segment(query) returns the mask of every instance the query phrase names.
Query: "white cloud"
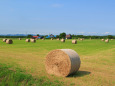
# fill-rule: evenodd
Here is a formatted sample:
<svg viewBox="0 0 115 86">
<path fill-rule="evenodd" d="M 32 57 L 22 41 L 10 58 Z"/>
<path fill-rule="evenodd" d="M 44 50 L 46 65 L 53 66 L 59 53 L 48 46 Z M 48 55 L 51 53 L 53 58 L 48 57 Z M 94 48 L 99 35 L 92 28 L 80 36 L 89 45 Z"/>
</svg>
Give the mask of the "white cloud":
<svg viewBox="0 0 115 86">
<path fill-rule="evenodd" d="M 106 32 L 103 34 L 109 34 L 111 32 Z"/>
<path fill-rule="evenodd" d="M 56 8 L 63 7 L 63 4 L 52 4 L 51 6 Z"/>
</svg>

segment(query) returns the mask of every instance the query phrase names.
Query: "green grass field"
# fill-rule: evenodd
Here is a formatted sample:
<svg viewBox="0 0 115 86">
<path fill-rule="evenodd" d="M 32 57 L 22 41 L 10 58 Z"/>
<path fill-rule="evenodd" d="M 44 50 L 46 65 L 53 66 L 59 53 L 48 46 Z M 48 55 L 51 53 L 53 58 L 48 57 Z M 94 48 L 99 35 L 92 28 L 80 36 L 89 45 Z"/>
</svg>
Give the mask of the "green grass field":
<svg viewBox="0 0 115 86">
<path fill-rule="evenodd" d="M 110 40 L 109 44 L 102 41 L 100 39 L 96 39 L 90 40 L 86 39 L 83 41 L 79 41 L 78 39 L 78 44 L 72 44 L 71 41 L 73 40 L 66 40 L 65 44 L 60 42 L 55 39 L 53 40 L 41 40 L 39 39 L 35 42 L 37 43 L 26 43 L 24 38 L 23 40 L 13 39 L 13 44 L 7 44 L 3 42 L 2 43 L 2 39 L 0 39 L 0 71 L 2 71 L 4 68 L 5 67 L 1 65 L 6 65 L 6 66 L 6 70 L 10 71 L 11 69 L 16 70 L 16 68 L 19 68 L 20 70 L 24 70 L 25 77 L 32 77 L 30 78 L 34 81 L 28 81 L 28 83 L 33 82 L 35 83 L 28 84 L 28 85 L 32 85 L 35 86 L 35 85 L 39 86 L 40 82 L 39 79 L 42 77 L 47 77 L 43 80 L 46 81 L 46 82 L 41 83 L 45 86 L 50 85 L 56 86 L 55 85 L 63 85 L 70 86 L 68 85 L 77 86 L 115 86 L 115 40 Z M 47 74 L 46 70 L 45 72 L 45 67 L 44 65 L 45 61 L 45 57 L 48 53 L 49 52 L 55 49 L 72 49 L 76 51 L 79 55 L 81 60 L 81 66 L 78 72 L 75 74 L 68 77 L 59 77 L 52 75 Z M 9 77 L 7 75 L 4 77 L 0 77 L 0 78 L 1 85 L 6 86 L 3 82 L 6 80 L 8 81 L 10 79 L 6 79 L 6 76 Z M 23 79 L 23 80 L 20 82 L 23 83 L 22 86 L 25 82 L 24 80 L 29 80 L 27 79 Z M 12 74 L 16 74 L 21 72 L 17 71 L 18 72 Z M 47 82 L 51 84 L 46 85 Z M 12 86 L 12 81 L 10 81 L 11 85 Z M 0 72 L 0 76 L 1 76 L 2 72 Z M 10 68 L 7 67 L 8 66 L 10 66 Z M 26 81 L 26 85 L 27 85 L 27 83 Z M 20 85 L 21 85 L 21 84 L 17 84 Z"/>
</svg>

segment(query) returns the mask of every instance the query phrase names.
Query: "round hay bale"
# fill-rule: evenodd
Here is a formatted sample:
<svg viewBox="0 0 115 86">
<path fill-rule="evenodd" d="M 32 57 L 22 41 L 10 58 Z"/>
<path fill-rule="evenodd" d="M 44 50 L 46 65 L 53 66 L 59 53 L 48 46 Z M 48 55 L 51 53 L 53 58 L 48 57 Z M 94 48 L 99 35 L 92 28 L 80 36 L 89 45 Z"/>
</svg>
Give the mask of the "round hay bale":
<svg viewBox="0 0 115 86">
<path fill-rule="evenodd" d="M 58 37 L 57 40 L 60 40 Z"/>
<path fill-rule="evenodd" d="M 61 39 L 61 42 L 65 42 L 65 39 Z"/>
<path fill-rule="evenodd" d="M 53 40 L 53 38 L 50 39 Z"/>
<path fill-rule="evenodd" d="M 37 41 L 34 39 L 29 40 L 33 43 L 35 43 Z"/>
<path fill-rule="evenodd" d="M 103 41 L 104 41 L 104 39 L 100 39 Z"/>
<path fill-rule="evenodd" d="M 6 44 L 12 44 L 14 42 L 10 39 L 7 39 L 6 42 Z"/>
<path fill-rule="evenodd" d="M 3 39 L 3 42 L 6 42 L 7 39 Z"/>
<path fill-rule="evenodd" d="M 115 39 L 110 39 L 113 40 Z"/>
<path fill-rule="evenodd" d="M 26 39 L 26 42 L 30 42 L 30 39 Z"/>
<path fill-rule="evenodd" d="M 80 67 L 80 63 L 81 63 L 79 55 L 73 50 L 71 49 L 56 49 L 58 50 L 54 50 L 50 52 L 49 53 L 46 57 L 46 61 L 45 64 L 46 70 L 49 74 L 53 74 L 59 76 L 64 76 L 64 77 L 74 73 L 78 71 Z"/>
<path fill-rule="evenodd" d="M 104 41 L 107 43 L 110 41 L 108 39 Z"/>
<path fill-rule="evenodd" d="M 18 39 L 21 40 L 21 38 Z"/>
<path fill-rule="evenodd" d="M 42 38 L 42 40 L 45 40 L 45 38 Z"/>
<path fill-rule="evenodd" d="M 79 40 L 83 41 L 85 39 L 82 38 Z"/>
<path fill-rule="evenodd" d="M 77 44 L 77 40 L 72 40 L 72 44 Z"/>
</svg>

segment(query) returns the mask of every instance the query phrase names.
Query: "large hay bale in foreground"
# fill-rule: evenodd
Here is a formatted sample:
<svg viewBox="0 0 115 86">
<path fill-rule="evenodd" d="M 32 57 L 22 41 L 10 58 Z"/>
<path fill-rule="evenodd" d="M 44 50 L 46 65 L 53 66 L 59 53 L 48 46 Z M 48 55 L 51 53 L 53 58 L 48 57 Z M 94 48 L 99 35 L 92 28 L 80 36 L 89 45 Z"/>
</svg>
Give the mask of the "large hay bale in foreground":
<svg viewBox="0 0 115 86">
<path fill-rule="evenodd" d="M 6 42 L 6 44 L 12 44 L 14 42 L 10 39 L 7 39 Z"/>
<path fill-rule="evenodd" d="M 35 43 L 37 41 L 34 39 L 29 40 L 33 43 Z"/>
<path fill-rule="evenodd" d="M 26 39 L 26 42 L 30 42 L 30 39 Z"/>
<path fill-rule="evenodd" d="M 3 42 L 6 42 L 7 39 L 3 39 Z"/>
<path fill-rule="evenodd" d="M 78 71 L 80 67 L 80 63 L 81 63 L 79 55 L 73 50 L 71 49 L 56 49 L 58 50 L 54 50 L 50 52 L 49 53 L 46 57 L 46 61 L 45 64 L 46 70 L 49 74 L 53 74 L 59 76 L 64 76 L 64 77 L 74 73 Z"/>
<path fill-rule="evenodd" d="M 65 42 L 65 39 L 61 39 L 61 42 Z"/>
<path fill-rule="evenodd" d="M 72 44 L 77 44 L 77 40 L 72 40 Z"/>
</svg>

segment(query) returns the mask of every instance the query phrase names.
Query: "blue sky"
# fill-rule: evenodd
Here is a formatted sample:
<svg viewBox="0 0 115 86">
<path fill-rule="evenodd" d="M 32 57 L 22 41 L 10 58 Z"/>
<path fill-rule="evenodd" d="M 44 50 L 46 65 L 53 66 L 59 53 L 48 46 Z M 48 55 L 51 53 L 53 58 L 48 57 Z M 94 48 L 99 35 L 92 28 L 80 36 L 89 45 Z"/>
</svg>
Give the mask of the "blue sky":
<svg viewBox="0 0 115 86">
<path fill-rule="evenodd" d="M 58 34 L 62 32 L 66 32 L 67 34 L 71 33 L 72 34 L 94 35 L 109 35 L 107 34 L 115 35 L 115 0 L 0 0 L 0 34 L 26 34 L 24 33 L 31 34 L 49 34 L 53 33 L 54 34 Z"/>
</svg>

